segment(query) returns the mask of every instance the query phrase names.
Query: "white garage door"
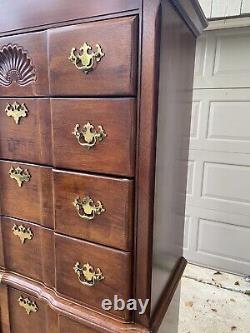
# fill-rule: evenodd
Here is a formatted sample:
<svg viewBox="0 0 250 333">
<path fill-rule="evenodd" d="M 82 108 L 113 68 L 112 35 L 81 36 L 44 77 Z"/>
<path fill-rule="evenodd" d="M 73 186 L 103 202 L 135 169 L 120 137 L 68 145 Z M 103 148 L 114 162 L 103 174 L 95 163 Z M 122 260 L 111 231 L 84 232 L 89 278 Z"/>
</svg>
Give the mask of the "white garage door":
<svg viewBox="0 0 250 333">
<path fill-rule="evenodd" d="M 244 274 L 250 274 L 250 28 L 241 28 L 239 29 L 231 29 L 208 31 L 200 38 L 197 47 L 197 55 L 195 73 L 195 84 L 193 104 L 187 197 L 185 237 L 185 255 L 189 261 L 224 270 Z"/>
</svg>

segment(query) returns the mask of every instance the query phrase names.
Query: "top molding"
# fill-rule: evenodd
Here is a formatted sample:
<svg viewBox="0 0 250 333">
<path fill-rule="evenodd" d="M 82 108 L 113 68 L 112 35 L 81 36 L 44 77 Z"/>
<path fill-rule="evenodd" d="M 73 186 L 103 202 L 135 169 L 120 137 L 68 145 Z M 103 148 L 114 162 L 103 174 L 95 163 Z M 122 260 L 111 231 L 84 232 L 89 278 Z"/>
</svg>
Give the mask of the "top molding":
<svg viewBox="0 0 250 333">
<path fill-rule="evenodd" d="M 141 9 L 143 2 L 152 1 L 159 2 L 159 0 L 96 0 L 92 1 L 84 0 L 76 0 L 69 5 L 69 0 L 44 0 L 40 2 L 36 0 L 20 0 L 16 1 L 2 1 L 0 15 L 0 35 L 5 35 L 24 31 L 29 29 L 36 30 L 53 25 L 60 24 L 67 22 L 73 23 L 74 21 L 106 15 L 111 15 L 128 11 Z M 207 22 L 203 12 L 199 4 L 198 0 L 170 0 L 192 31 L 197 37 L 207 26 Z"/>
<path fill-rule="evenodd" d="M 170 0 L 180 14 L 183 18 L 189 27 L 196 36 L 199 36 L 208 25 L 205 15 L 198 1 L 199 0 Z"/>
</svg>

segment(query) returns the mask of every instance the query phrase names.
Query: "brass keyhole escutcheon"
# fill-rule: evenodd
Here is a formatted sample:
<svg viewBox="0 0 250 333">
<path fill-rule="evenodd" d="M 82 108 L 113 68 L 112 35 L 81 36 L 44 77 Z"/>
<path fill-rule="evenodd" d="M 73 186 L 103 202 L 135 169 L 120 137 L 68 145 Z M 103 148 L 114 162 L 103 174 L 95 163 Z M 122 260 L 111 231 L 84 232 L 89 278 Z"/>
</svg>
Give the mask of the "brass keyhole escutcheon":
<svg viewBox="0 0 250 333">
<path fill-rule="evenodd" d="M 74 64 L 77 69 L 81 70 L 86 74 L 87 74 L 94 69 L 97 63 L 101 61 L 105 54 L 104 53 L 101 46 L 98 44 L 96 44 L 96 51 L 93 50 L 92 46 L 91 46 L 86 42 L 84 42 L 78 51 L 76 48 L 72 48 L 70 53 L 69 60 Z"/>
</svg>

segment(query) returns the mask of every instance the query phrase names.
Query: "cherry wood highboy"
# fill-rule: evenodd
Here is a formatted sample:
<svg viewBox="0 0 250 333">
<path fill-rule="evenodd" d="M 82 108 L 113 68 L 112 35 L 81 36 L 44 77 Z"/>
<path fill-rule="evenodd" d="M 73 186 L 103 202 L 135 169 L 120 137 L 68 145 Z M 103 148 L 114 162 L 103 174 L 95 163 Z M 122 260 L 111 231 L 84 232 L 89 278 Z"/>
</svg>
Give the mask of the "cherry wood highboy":
<svg viewBox="0 0 250 333">
<path fill-rule="evenodd" d="M 17 1 L 1 1 L 0 20 L 0 333 L 89 333 L 150 332 L 177 333 L 179 285 L 186 262 L 182 256 L 187 163 L 194 60 L 196 39 L 207 24 L 197 0 L 43 0 L 21 0 Z M 127 303 L 133 299 L 148 303 L 144 312 L 140 308 L 106 309 L 101 305 L 105 298 L 113 301 L 115 296 Z"/>
</svg>

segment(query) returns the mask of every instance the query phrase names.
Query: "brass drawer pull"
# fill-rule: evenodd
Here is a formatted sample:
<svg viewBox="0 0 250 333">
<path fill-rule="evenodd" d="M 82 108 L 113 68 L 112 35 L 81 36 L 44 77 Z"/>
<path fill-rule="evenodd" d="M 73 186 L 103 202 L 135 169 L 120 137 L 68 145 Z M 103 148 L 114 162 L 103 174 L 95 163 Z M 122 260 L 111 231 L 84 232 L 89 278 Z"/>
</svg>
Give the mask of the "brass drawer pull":
<svg viewBox="0 0 250 333">
<path fill-rule="evenodd" d="M 100 201 L 96 201 L 98 202 L 94 203 L 93 199 L 88 196 L 82 199 L 79 197 L 78 197 L 74 200 L 73 204 L 75 207 L 79 216 L 83 219 L 88 220 L 92 220 L 94 219 L 96 215 L 100 215 L 101 213 L 105 212 L 105 209 L 103 205 Z"/>
<path fill-rule="evenodd" d="M 7 104 L 5 111 L 8 117 L 12 117 L 17 125 L 20 123 L 21 118 L 23 118 L 27 117 L 28 111 L 28 110 L 25 104 L 24 103 L 20 104 L 19 103 L 15 101 L 13 104 Z"/>
<path fill-rule="evenodd" d="M 24 308 L 27 314 L 30 315 L 31 311 L 32 312 L 36 313 L 38 311 L 38 307 L 35 302 L 31 301 L 29 298 L 25 298 L 22 296 L 20 296 L 18 300 L 19 305 Z"/>
<path fill-rule="evenodd" d="M 19 187 L 22 187 L 24 181 L 25 182 L 29 182 L 31 178 L 31 175 L 27 169 L 25 169 L 25 170 L 20 167 L 14 168 L 15 167 L 11 167 L 10 171 L 9 169 L 9 174 L 10 178 L 16 180 L 17 183 Z"/>
<path fill-rule="evenodd" d="M 95 285 L 98 282 L 103 280 L 105 278 L 104 277 L 100 268 L 97 268 L 95 269 L 88 263 L 81 265 L 78 261 L 73 268 L 78 277 L 78 281 L 79 280 L 81 284 L 91 287 Z"/>
<path fill-rule="evenodd" d="M 96 51 L 93 51 L 93 47 L 84 42 L 80 48 L 79 51 L 75 48 L 72 48 L 71 51 L 70 55 L 68 59 L 74 64 L 77 69 L 81 70 L 86 74 L 87 74 L 94 69 L 97 63 L 101 61 L 105 54 L 104 53 L 101 46 L 98 44 L 96 44 Z"/>
<path fill-rule="evenodd" d="M 22 244 L 24 244 L 26 240 L 31 240 L 33 238 L 33 234 L 31 229 L 29 228 L 27 228 L 22 225 L 18 226 L 16 224 L 12 227 L 12 231 L 15 236 L 19 237 Z"/>
<path fill-rule="evenodd" d="M 72 133 L 76 138 L 79 144 L 89 149 L 95 146 L 97 142 L 101 142 L 107 135 L 102 127 L 103 126 L 98 126 L 98 130 L 96 130 L 94 126 L 89 122 L 87 122 L 87 123 L 83 125 L 82 129 L 80 128 L 80 124 L 76 124 L 76 125 L 73 132 Z"/>
</svg>

